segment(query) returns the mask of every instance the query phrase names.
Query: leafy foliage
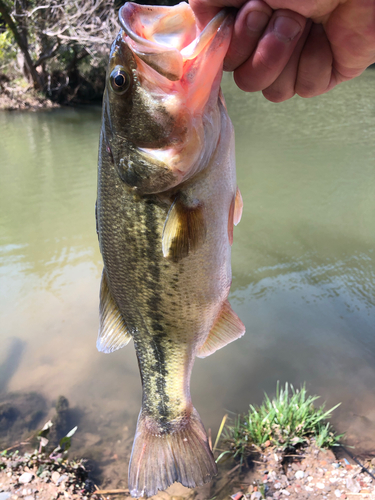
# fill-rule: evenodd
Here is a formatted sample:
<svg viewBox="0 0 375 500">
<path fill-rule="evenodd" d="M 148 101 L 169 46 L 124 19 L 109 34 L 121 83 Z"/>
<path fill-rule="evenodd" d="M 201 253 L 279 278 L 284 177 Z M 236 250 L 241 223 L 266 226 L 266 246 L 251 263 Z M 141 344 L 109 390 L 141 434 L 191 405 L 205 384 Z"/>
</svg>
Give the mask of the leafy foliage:
<svg viewBox="0 0 375 500">
<path fill-rule="evenodd" d="M 4 32 L 0 32 L 0 61 L 4 63 L 16 57 L 16 53 L 14 41 L 13 37 L 10 31 L 4 28 Z"/>
</svg>

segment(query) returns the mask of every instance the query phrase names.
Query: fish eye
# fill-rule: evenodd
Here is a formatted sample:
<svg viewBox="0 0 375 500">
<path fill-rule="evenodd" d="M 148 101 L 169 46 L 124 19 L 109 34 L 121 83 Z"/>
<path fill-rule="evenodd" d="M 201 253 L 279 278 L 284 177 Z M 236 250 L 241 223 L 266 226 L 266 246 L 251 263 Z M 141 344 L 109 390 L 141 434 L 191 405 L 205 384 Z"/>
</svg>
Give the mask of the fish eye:
<svg viewBox="0 0 375 500">
<path fill-rule="evenodd" d="M 116 94 L 121 95 L 125 93 L 129 89 L 130 85 L 130 74 L 125 71 L 123 67 L 116 66 L 114 70 L 110 73 L 110 82 L 112 88 Z"/>
</svg>

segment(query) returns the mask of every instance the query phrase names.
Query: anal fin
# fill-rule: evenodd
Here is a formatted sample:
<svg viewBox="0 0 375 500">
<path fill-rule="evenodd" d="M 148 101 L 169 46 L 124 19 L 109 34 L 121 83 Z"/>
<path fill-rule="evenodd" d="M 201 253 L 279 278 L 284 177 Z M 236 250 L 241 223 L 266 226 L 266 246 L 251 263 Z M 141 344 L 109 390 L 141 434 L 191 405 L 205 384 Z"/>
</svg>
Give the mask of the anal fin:
<svg viewBox="0 0 375 500">
<path fill-rule="evenodd" d="M 198 248 L 204 241 L 206 234 L 206 226 L 204 216 L 204 205 L 198 202 L 193 206 L 187 206 L 178 195 L 170 207 L 164 226 L 162 238 L 162 246 L 163 256 L 177 262 Z"/>
<path fill-rule="evenodd" d="M 99 315 L 100 317 L 99 330 L 97 342 L 97 349 L 101 352 L 109 353 L 119 349 L 127 345 L 132 338 L 127 329 L 125 322 L 112 296 L 108 286 L 105 270 L 103 270 L 100 291 L 100 298 Z"/>
<path fill-rule="evenodd" d="M 207 357 L 219 349 L 226 346 L 226 345 L 243 336 L 245 332 L 245 326 L 233 310 L 228 300 L 225 301 L 221 310 L 204 344 L 198 349 L 197 356 L 201 358 Z"/>
</svg>

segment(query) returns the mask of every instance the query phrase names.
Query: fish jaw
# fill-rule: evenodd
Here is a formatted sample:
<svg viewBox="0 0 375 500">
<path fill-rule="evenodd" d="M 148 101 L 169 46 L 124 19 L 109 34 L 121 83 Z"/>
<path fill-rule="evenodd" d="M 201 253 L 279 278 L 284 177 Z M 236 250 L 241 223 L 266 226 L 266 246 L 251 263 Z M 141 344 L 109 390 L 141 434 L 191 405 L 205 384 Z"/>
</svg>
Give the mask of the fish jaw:
<svg viewBox="0 0 375 500">
<path fill-rule="evenodd" d="M 189 5 L 184 2 L 173 7 L 157 7 L 140 5 L 128 2 L 120 9 L 119 18 L 124 31 L 123 41 L 133 54 L 137 66 L 136 73 L 143 91 L 152 106 L 160 105 L 175 124 L 168 138 L 168 144 L 160 147 L 153 145 L 143 145 L 139 149 L 150 161 L 154 160 L 168 166 L 175 176 L 176 184 L 183 182 L 202 169 L 215 148 L 218 140 L 221 125 L 217 105 L 222 69 L 223 60 L 229 46 L 233 24 L 233 16 L 225 10 L 220 12 L 199 35 L 193 13 Z"/>
<path fill-rule="evenodd" d="M 130 37 L 129 44 L 134 53 L 138 55 L 141 59 L 146 61 L 160 73 L 164 74 L 170 80 L 179 80 L 183 74 L 183 57 L 180 51 L 196 39 L 196 29 L 195 20 L 191 10 L 187 3 L 183 2 L 173 7 L 156 6 L 148 7 L 129 2 L 120 9 L 119 20 L 126 34 Z"/>
<path fill-rule="evenodd" d="M 215 94 L 215 104 L 217 101 L 223 60 L 229 46 L 233 25 L 233 16 L 226 10 L 221 10 L 198 36 L 197 29 L 193 12 L 189 5 L 183 2 L 173 7 L 142 6 L 128 1 L 120 10 L 119 18 L 125 33 L 124 39 L 136 58 L 145 63 L 140 67 L 144 86 L 150 85 L 150 91 L 159 86 L 180 98 L 171 100 L 170 107 L 178 105 L 178 101 L 182 101 L 185 107 L 193 112 L 202 113 L 211 93 Z M 155 78 L 155 70 L 161 77 L 156 82 L 151 80 L 151 76 Z M 213 83 L 218 81 L 213 89 Z"/>
</svg>

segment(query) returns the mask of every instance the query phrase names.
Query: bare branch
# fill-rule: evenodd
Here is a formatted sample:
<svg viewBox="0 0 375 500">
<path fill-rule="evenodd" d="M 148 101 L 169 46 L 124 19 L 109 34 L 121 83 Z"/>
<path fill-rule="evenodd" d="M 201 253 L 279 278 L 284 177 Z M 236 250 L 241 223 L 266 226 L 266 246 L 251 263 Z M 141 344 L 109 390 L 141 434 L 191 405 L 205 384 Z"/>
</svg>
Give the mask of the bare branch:
<svg viewBox="0 0 375 500">
<path fill-rule="evenodd" d="M 11 15 L 19 17 L 26 17 L 37 23 L 39 15 L 43 16 L 44 27 L 40 30 L 42 34 L 50 38 L 54 38 L 65 43 L 72 42 L 78 43 L 90 48 L 90 51 L 95 54 L 103 51 L 103 45 L 108 48 L 113 40 L 119 28 L 117 21 L 117 16 L 113 7 L 113 0 L 66 0 L 62 2 L 59 0 L 44 0 L 43 5 L 38 5 L 31 10 L 26 10 L 14 9 Z M 42 0 L 36 0 L 36 3 L 42 3 Z"/>
<path fill-rule="evenodd" d="M 42 64 L 45 60 L 52 58 L 57 52 L 59 47 L 59 43 L 57 41 L 52 48 L 47 52 L 41 55 L 38 60 L 34 63 L 34 66 L 35 68 Z"/>
</svg>

